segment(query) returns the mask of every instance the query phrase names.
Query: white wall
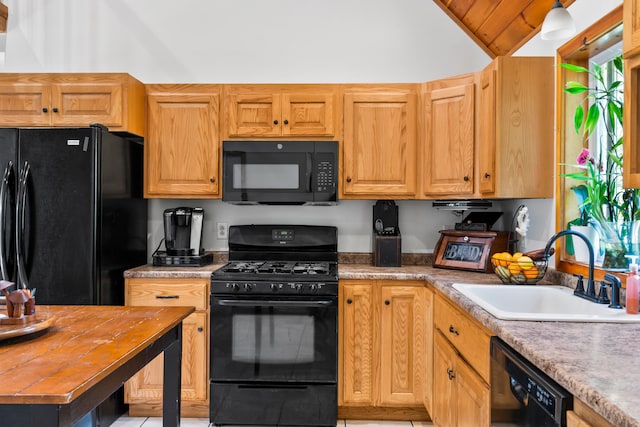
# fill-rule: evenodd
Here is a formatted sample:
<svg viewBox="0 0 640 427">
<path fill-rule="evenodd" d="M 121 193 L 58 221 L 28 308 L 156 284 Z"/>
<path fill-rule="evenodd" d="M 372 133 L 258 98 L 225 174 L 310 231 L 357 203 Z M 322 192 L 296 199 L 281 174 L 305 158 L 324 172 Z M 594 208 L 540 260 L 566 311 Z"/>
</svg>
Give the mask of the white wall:
<svg viewBox="0 0 640 427">
<path fill-rule="evenodd" d="M 2 72 L 127 72 L 146 83 L 248 83 L 421 82 L 480 70 L 490 62 L 489 57 L 430 0 L 325 0 L 321 2 L 294 0 L 185 0 L 178 2 L 166 0 L 3 0 L 10 10 L 4 63 L 0 67 Z M 226 250 L 226 242 L 216 239 L 214 233 L 215 222 L 240 223 L 303 223 L 335 225 L 339 227 L 339 251 L 369 252 L 371 248 L 371 216 L 373 201 L 343 201 L 336 207 L 275 207 L 233 206 L 214 200 L 150 200 L 149 251 L 153 250 L 162 237 L 161 216 L 164 208 L 182 205 L 204 207 L 206 211 L 205 248 L 217 250 Z M 428 201 L 398 201 L 404 252 L 430 252 L 438 239 L 438 230 L 460 220 L 451 213 L 434 210 Z M 537 238 L 526 241 L 529 247 L 539 247 L 553 231 L 553 200 L 525 201 L 530 206 L 532 226 Z M 569 10 L 575 15 L 580 30 L 621 2 L 610 0 L 576 0 Z M 553 56 L 557 45 L 541 41 L 536 35 L 518 54 Z M 513 212 L 522 201 L 497 202 L 493 210 L 505 210 L 503 227 L 509 225 Z"/>
</svg>

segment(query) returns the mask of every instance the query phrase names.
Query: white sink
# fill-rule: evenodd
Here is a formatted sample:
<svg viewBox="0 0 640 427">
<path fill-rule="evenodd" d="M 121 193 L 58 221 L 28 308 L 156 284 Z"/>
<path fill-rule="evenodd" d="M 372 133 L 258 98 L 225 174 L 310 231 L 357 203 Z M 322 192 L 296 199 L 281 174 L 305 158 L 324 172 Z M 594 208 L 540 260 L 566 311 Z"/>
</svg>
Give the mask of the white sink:
<svg viewBox="0 0 640 427">
<path fill-rule="evenodd" d="M 507 320 L 560 321 L 583 322 L 612 322 L 619 323 L 640 322 L 640 315 L 627 314 L 624 309 L 613 309 L 604 304 L 598 304 L 573 295 L 573 290 L 565 287 L 540 285 L 535 286 L 519 285 L 491 285 L 454 283 L 454 288 L 497 318 Z"/>
</svg>

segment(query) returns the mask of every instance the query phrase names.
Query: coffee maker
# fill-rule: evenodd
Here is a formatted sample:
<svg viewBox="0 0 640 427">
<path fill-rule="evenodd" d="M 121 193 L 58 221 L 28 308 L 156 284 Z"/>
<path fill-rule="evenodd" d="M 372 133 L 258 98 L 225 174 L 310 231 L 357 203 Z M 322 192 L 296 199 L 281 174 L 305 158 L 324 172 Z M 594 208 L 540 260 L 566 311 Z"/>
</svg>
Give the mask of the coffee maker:
<svg viewBox="0 0 640 427">
<path fill-rule="evenodd" d="M 168 255 L 178 255 L 182 256 L 197 255 L 204 251 L 201 247 L 202 235 L 202 225 L 204 213 L 202 208 L 177 207 L 164 210 L 164 224 L 165 244 L 166 250 Z"/>
<path fill-rule="evenodd" d="M 166 251 L 156 251 L 153 255 L 153 265 L 167 265 L 200 266 L 212 261 L 212 253 L 206 254 L 202 246 L 203 224 L 204 212 L 203 208 L 178 207 L 166 209 L 163 214 L 164 239 Z"/>
</svg>

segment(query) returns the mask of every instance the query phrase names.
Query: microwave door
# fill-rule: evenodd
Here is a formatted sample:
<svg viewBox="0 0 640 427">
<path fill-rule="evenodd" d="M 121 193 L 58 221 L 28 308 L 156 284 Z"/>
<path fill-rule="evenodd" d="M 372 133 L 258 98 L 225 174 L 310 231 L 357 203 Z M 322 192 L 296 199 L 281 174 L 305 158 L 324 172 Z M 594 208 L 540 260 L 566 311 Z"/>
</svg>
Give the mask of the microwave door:
<svg viewBox="0 0 640 427">
<path fill-rule="evenodd" d="M 310 153 L 300 152 L 244 152 L 226 152 L 223 165 L 224 182 L 223 187 L 223 201 L 240 203 L 261 204 L 303 204 L 313 198 L 311 185 L 312 173 L 312 161 Z"/>
</svg>

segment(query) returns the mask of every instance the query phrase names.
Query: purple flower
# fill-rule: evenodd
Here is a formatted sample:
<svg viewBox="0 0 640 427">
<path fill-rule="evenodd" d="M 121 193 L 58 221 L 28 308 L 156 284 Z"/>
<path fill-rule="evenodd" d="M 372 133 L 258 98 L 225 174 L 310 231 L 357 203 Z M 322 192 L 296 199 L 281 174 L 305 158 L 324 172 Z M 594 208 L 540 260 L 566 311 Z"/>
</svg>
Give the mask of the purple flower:
<svg viewBox="0 0 640 427">
<path fill-rule="evenodd" d="M 593 164 L 595 163 L 593 157 L 591 157 L 590 152 L 587 148 L 583 148 L 581 152 L 579 154 L 576 159 L 577 164 L 580 165 L 585 165 L 588 161 L 592 163 Z"/>
</svg>

